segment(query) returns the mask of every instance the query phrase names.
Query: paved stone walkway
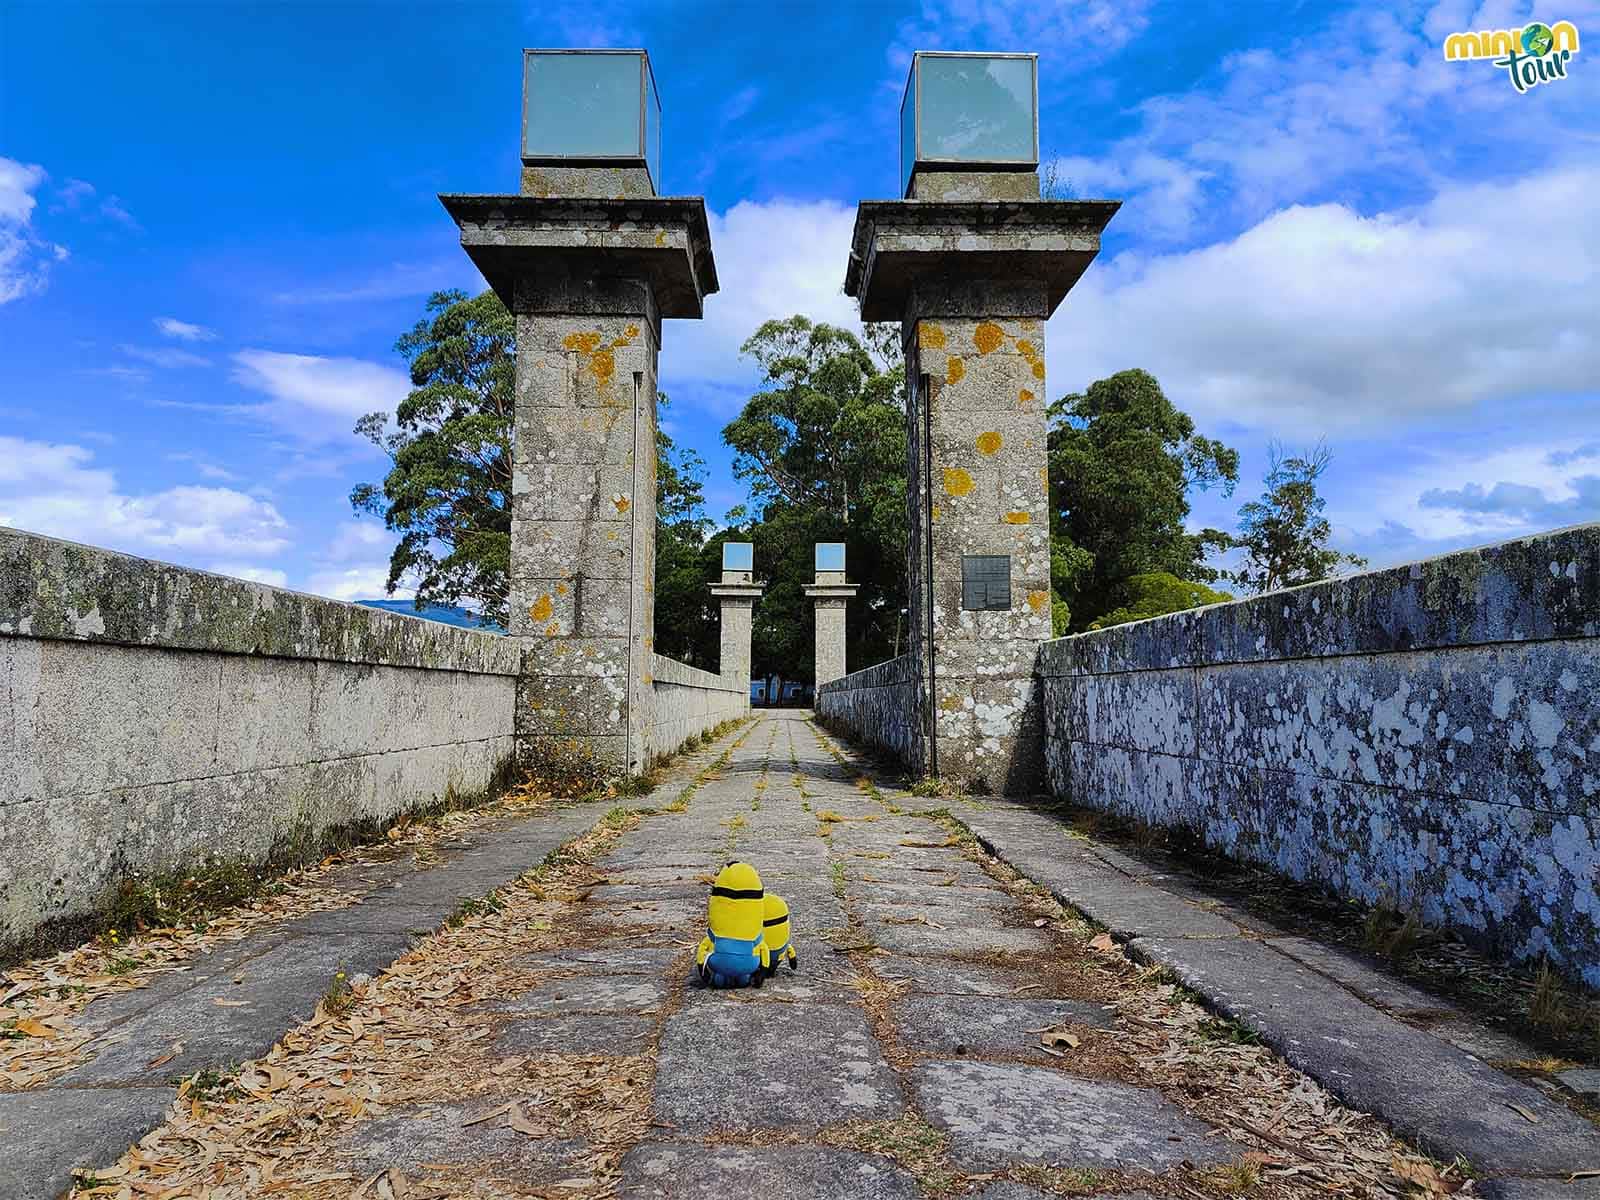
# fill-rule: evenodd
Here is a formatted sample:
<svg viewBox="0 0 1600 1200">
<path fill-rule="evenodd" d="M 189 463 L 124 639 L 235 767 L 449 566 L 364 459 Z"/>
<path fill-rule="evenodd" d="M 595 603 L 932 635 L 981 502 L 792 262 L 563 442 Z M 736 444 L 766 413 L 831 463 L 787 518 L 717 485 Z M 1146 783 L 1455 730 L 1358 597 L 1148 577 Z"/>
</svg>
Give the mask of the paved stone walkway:
<svg viewBox="0 0 1600 1200">
<path fill-rule="evenodd" d="M 1152 1197 L 1402 1196 L 1399 1183 L 1375 1184 L 1400 1148 L 1373 1121 L 1342 1109 L 1262 1047 L 1207 1040 L 1205 1015 L 1174 988 L 1092 939 L 1096 931 L 972 851 L 953 815 L 1019 866 L 1252 1022 L 1294 1031 L 1272 1040 L 1309 1069 L 1364 1070 L 1350 1093 L 1387 1102 L 1410 1060 L 1436 1072 L 1446 1044 L 1380 1040 L 1364 1059 L 1365 1016 L 1316 989 L 1326 978 L 1309 969 L 1268 977 L 1228 919 L 1078 854 L 1034 812 L 1001 802 L 953 805 L 952 815 L 917 811 L 941 803 L 874 786 L 797 712 L 770 712 L 741 732 L 726 762 L 686 794 L 682 776 L 638 803 L 658 810 L 626 833 L 593 834 L 569 865 L 502 888 L 605 815 L 599 805 L 480 832 L 434 872 L 372 878 L 363 904 L 306 918 L 247 940 L 159 986 L 85 1010 L 105 1036 L 94 1059 L 46 1089 L 0 1098 L 0 1197 L 56 1196 L 73 1167 L 99 1168 L 105 1193 L 184 1195 L 657 1197 L 756 1194 L 780 1200 L 968 1195 L 1000 1200 L 1091 1194 Z M 755 990 L 708 991 L 688 977 L 709 875 L 732 857 L 747 858 L 791 905 L 802 964 Z M 1538 1177 L 1597 1146 L 1593 1129 L 1548 1106 L 1536 1114 L 1556 1151 L 1544 1157 L 1501 1111 L 1520 1085 L 1448 1062 L 1481 1096 L 1463 1096 L 1448 1072 L 1445 1104 L 1423 1099 L 1411 1124 L 1445 1160 L 1495 1137 L 1511 1146 L 1495 1172 Z M 349 1011 L 304 1023 L 335 967 L 374 973 L 395 964 Z M 250 1060 L 233 1083 L 199 1104 L 191 1091 L 175 1105 L 171 1076 Z M 462 898 L 499 890 L 483 917 L 423 939 Z M 1475 1195 L 1539 1196 L 1547 1180 L 1479 1184 Z M 1427 1098 L 1436 1080 L 1416 1074 L 1408 1093 Z M 1591 1200 L 1594 1188 L 1579 1182 L 1558 1194 Z M 120 1150 L 165 1119 L 115 1168 Z M 177 1039 L 182 1058 L 150 1065 Z M 706 768 L 727 742 L 688 764 Z"/>
</svg>

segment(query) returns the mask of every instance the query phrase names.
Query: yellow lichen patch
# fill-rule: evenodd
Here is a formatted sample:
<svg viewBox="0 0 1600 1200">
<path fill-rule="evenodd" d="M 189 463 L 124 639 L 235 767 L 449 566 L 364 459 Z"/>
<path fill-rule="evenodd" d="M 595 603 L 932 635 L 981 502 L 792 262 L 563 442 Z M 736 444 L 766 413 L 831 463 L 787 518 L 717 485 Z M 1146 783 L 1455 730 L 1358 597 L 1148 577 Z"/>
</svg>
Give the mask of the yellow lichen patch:
<svg viewBox="0 0 1600 1200">
<path fill-rule="evenodd" d="M 935 521 L 939 520 L 941 513 L 941 511 L 939 507 L 935 505 L 930 508 L 930 520 Z"/>
<path fill-rule="evenodd" d="M 626 513 L 631 506 L 631 501 L 625 496 L 619 493 L 612 497 L 612 502 L 618 513 Z"/>
<path fill-rule="evenodd" d="M 961 696 L 956 694 L 948 694 L 940 699 L 940 708 L 945 711 L 949 712 L 953 712 L 961 710 L 963 706 L 963 700 Z"/>
<path fill-rule="evenodd" d="M 1036 379 L 1044 380 L 1045 376 L 1045 363 L 1041 360 L 1034 360 L 1031 365 L 1032 373 Z"/>
<path fill-rule="evenodd" d="M 532 619 L 538 622 L 548 621 L 553 612 L 553 605 L 552 598 L 547 594 L 542 594 L 530 607 L 529 612 Z"/>
<path fill-rule="evenodd" d="M 667 244 L 667 231 L 663 229 L 656 234 L 655 241 L 656 246 L 663 247 Z"/>
<path fill-rule="evenodd" d="M 563 596 L 567 594 L 569 589 L 566 584 L 558 584 L 556 588 L 556 594 Z"/>
<path fill-rule="evenodd" d="M 652 685 L 654 681 L 652 674 L 647 673 L 642 676 L 642 683 L 647 686 Z"/>
<path fill-rule="evenodd" d="M 1002 520 L 1007 524 L 1018 525 L 1027 524 L 1031 523 L 1031 513 L 1024 511 L 1014 511 L 1006 512 Z"/>
<path fill-rule="evenodd" d="M 552 621 L 546 625 L 544 632 L 548 636 L 555 637 L 560 631 L 560 627 L 559 622 Z"/>
<path fill-rule="evenodd" d="M 606 532 L 606 538 L 613 541 L 617 540 L 619 535 L 616 531 L 612 530 Z"/>
<path fill-rule="evenodd" d="M 602 335 L 597 332 L 576 332 L 566 336 L 563 340 L 563 345 L 567 350 L 586 355 L 593 353 L 602 340 Z"/>
<path fill-rule="evenodd" d="M 1037 350 L 1031 341 L 1024 339 L 1019 339 L 1016 344 L 1017 350 L 1022 357 L 1030 361 L 1037 357 Z"/>
<path fill-rule="evenodd" d="M 615 372 L 615 363 L 613 354 L 610 349 L 596 351 L 590 358 L 590 371 L 601 384 L 608 384 Z"/>
<path fill-rule="evenodd" d="M 1019 401 L 1024 404 L 1031 403 L 1035 398 L 1035 394 L 1029 389 L 1024 388 L 1019 390 Z"/>
<path fill-rule="evenodd" d="M 1043 614 L 1049 607 L 1049 593 L 1042 590 L 1032 590 L 1027 595 L 1027 602 L 1029 606 L 1036 614 Z"/>
<path fill-rule="evenodd" d="M 979 434 L 975 443 L 978 450 L 985 455 L 991 455 L 999 451 L 1003 443 L 1002 435 L 995 431 L 986 431 Z"/>
<path fill-rule="evenodd" d="M 952 496 L 965 496 L 972 492 L 974 485 L 972 477 L 964 468 L 945 468 L 943 474 L 944 487 L 947 493 Z"/>
<path fill-rule="evenodd" d="M 1005 340 L 1004 332 L 998 324 L 988 321 L 978 323 L 974 335 L 974 340 L 979 353 L 986 355 L 999 348 Z"/>
<path fill-rule="evenodd" d="M 918 336 L 920 345 L 925 348 L 940 349 L 946 346 L 946 336 L 942 327 L 930 322 L 924 321 L 919 324 Z"/>
<path fill-rule="evenodd" d="M 965 369 L 963 360 L 958 356 L 948 356 L 946 370 L 946 382 L 952 385 L 958 383 L 964 377 Z"/>
</svg>

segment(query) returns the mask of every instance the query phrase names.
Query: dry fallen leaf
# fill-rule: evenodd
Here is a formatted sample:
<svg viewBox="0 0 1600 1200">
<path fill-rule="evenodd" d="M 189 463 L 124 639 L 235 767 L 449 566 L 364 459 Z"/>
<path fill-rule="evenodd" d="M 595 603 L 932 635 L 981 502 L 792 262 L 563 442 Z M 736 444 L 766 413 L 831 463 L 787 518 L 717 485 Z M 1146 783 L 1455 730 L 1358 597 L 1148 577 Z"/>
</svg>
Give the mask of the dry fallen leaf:
<svg viewBox="0 0 1600 1200">
<path fill-rule="evenodd" d="M 1525 1106 L 1514 1102 L 1508 1102 L 1506 1106 L 1531 1123 L 1539 1123 L 1540 1118 L 1532 1110 Z"/>
<path fill-rule="evenodd" d="M 1078 1048 L 1081 1044 L 1081 1039 L 1072 1034 L 1061 1031 L 1050 1031 L 1043 1034 L 1041 1040 L 1046 1047 L 1065 1047 L 1073 1049 Z"/>
<path fill-rule="evenodd" d="M 1090 940 L 1089 944 L 1090 948 L 1102 952 L 1112 952 L 1116 950 L 1116 943 L 1109 933 L 1102 932 Z"/>
<path fill-rule="evenodd" d="M 16 1022 L 15 1029 L 32 1037 L 54 1040 L 58 1036 L 56 1031 L 42 1022 L 31 1018 L 25 1018 Z"/>
<path fill-rule="evenodd" d="M 1407 1160 L 1396 1157 L 1392 1161 L 1392 1170 L 1397 1177 L 1420 1188 L 1432 1195 L 1451 1195 L 1460 1190 L 1466 1181 L 1459 1179 L 1446 1179 L 1429 1163 L 1419 1160 Z"/>
</svg>

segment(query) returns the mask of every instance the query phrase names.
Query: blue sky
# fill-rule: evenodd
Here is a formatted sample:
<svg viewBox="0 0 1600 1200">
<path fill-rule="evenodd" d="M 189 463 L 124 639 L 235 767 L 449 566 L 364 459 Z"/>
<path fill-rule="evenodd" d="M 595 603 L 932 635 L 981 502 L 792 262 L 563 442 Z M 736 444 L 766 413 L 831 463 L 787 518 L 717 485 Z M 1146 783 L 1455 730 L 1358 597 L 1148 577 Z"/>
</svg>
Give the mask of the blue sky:
<svg viewBox="0 0 1600 1200">
<path fill-rule="evenodd" d="M 1232 526 L 1238 504 L 1256 493 L 1272 439 L 1297 447 L 1326 436 L 1336 455 L 1325 489 L 1340 545 L 1386 563 L 1600 516 L 1600 6 L 1593 0 L 1535 9 L 1527 3 L 1029 3 L 925 0 L 921 3 L 793 4 L 7 4 L 0 15 L 0 523 L 346 598 L 379 595 L 391 539 L 375 521 L 354 519 L 346 498 L 353 483 L 381 477 L 384 461 L 349 432 L 356 415 L 395 404 L 407 384 L 392 346 L 434 288 L 479 285 L 435 193 L 515 190 L 521 46 L 642 45 L 650 50 L 663 101 L 663 191 L 707 197 L 722 286 L 702 322 L 667 325 L 661 374 L 674 435 L 710 460 L 713 514 L 743 499 L 718 434 L 755 382 L 736 348 L 761 319 L 798 312 L 851 324 L 853 307 L 840 291 L 855 201 L 896 192 L 896 109 L 910 51 L 918 48 L 1036 50 L 1041 54 L 1042 150 L 1080 195 L 1123 198 L 1100 258 L 1049 325 L 1049 391 L 1056 396 L 1123 367 L 1146 366 L 1201 427 L 1242 450 L 1244 479 L 1235 498 L 1199 497 L 1195 522 Z M 1532 18 L 1573 21 L 1587 41 L 1565 79 L 1519 95 L 1491 64 L 1443 62 L 1442 38 L 1454 30 L 1517 27 Z"/>
</svg>

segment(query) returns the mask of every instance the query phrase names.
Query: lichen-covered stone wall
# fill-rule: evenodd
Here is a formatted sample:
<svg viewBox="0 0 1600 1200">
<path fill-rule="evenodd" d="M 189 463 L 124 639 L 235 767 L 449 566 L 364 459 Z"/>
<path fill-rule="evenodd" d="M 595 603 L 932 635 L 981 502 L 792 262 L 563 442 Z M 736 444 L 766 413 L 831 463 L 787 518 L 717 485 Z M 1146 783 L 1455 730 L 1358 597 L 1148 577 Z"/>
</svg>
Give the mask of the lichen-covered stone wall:
<svg viewBox="0 0 1600 1200">
<path fill-rule="evenodd" d="M 447 796 L 484 793 L 511 757 L 518 653 L 509 639 L 0 528 L 0 955 L 48 921 L 88 917 L 123 877 L 177 868 L 211 855 L 260 861 L 288 846 L 312 846 L 330 828 L 380 822 Z"/>
<path fill-rule="evenodd" d="M 825 722 L 850 734 L 853 738 L 882 749 L 915 771 L 919 749 L 918 675 L 914 657 L 907 654 L 817 686 L 813 708 Z"/>
<path fill-rule="evenodd" d="M 1368 902 L 1387 901 L 1517 959 L 1546 956 L 1572 974 L 1600 987 L 1600 581 L 1600 525 L 1591 525 L 1050 642 L 1040 650 L 1049 781 L 1056 795 L 1156 825 L 1189 825 L 1226 852 Z"/>
<path fill-rule="evenodd" d="M 725 721 L 742 718 L 750 712 L 749 680 L 728 679 L 657 654 L 652 654 L 653 703 L 650 721 L 645 728 L 645 741 L 648 758 L 655 759 L 670 753 L 690 738 L 704 733 Z"/>
</svg>

